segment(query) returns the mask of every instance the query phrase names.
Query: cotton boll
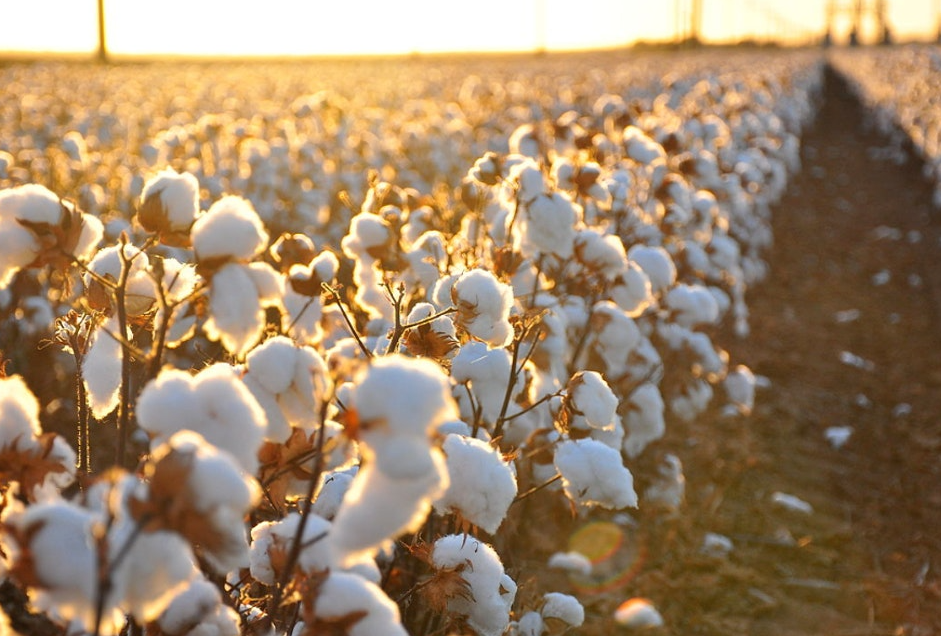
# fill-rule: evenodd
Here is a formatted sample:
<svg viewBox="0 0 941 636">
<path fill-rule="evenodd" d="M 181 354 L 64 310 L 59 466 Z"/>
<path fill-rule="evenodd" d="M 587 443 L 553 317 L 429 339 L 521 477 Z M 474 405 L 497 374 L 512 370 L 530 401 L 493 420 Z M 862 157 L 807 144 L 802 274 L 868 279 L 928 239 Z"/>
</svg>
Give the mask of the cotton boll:
<svg viewBox="0 0 941 636">
<path fill-rule="evenodd" d="M 156 379 L 145 386 L 137 401 L 136 412 L 140 426 L 153 436 L 151 447 L 155 448 L 175 433 L 184 429 L 198 432 L 211 443 L 232 454 L 248 474 L 254 474 L 258 465 L 257 455 L 266 427 L 264 412 L 245 385 L 241 382 L 235 369 L 225 363 L 217 363 L 192 376 L 181 370 L 164 370 Z"/>
<path fill-rule="evenodd" d="M 750 369 L 744 365 L 737 365 L 726 377 L 722 383 L 731 404 L 743 415 L 749 415 L 754 407 L 756 384 L 756 378 Z"/>
<path fill-rule="evenodd" d="M 199 183 L 194 175 L 187 173 L 178 173 L 171 168 L 167 168 L 148 180 L 145 184 L 141 193 L 138 220 L 147 231 L 159 234 L 162 241 L 170 245 L 186 246 L 189 242 L 189 230 L 199 211 Z"/>
<path fill-rule="evenodd" d="M 693 378 L 682 386 L 680 392 L 670 398 L 669 403 L 670 411 L 684 422 L 691 422 L 707 408 L 713 396 L 712 386 L 705 380 L 698 378 Z"/>
<path fill-rule="evenodd" d="M 495 423 L 499 416 L 511 370 L 511 355 L 504 349 L 490 349 L 483 343 L 470 342 L 461 347 L 452 362 L 452 378 L 459 383 L 469 382 L 474 395 L 482 410 L 481 416 L 486 422 Z"/>
<path fill-rule="evenodd" d="M 630 124 L 624 130 L 622 136 L 627 156 L 632 160 L 642 165 L 651 165 L 666 159 L 666 154 L 662 146 L 651 138 L 639 128 Z"/>
<path fill-rule="evenodd" d="M 436 540 L 432 553 L 432 566 L 437 570 L 457 571 L 469 586 L 470 596 L 456 596 L 448 600 L 448 610 L 457 614 L 466 616 L 467 622 L 480 636 L 501 636 L 509 625 L 509 613 L 515 597 L 516 585 L 505 573 L 499 557 L 491 546 L 468 535 L 448 535 Z M 501 588 L 508 591 L 502 593 Z"/>
<path fill-rule="evenodd" d="M 590 575 L 593 567 L 590 559 L 584 555 L 578 552 L 559 552 L 551 555 L 547 563 L 548 567 L 552 569 L 556 569 L 586 576 Z"/>
<path fill-rule="evenodd" d="M 624 467 L 620 452 L 600 442 L 590 439 L 564 441 L 556 447 L 553 464 L 561 475 L 565 494 L 576 504 L 586 507 L 598 506 L 611 509 L 618 509 L 637 506 L 637 497 L 633 485 L 633 477 L 628 469 Z"/>
<path fill-rule="evenodd" d="M 590 270 L 598 272 L 607 280 L 613 280 L 627 271 L 628 263 L 626 252 L 623 243 L 619 237 L 612 234 L 604 235 L 592 229 L 584 229 L 577 233 L 574 243 L 574 251 L 576 258 Z"/>
<path fill-rule="evenodd" d="M 337 621 L 345 617 L 365 614 L 351 625 L 348 630 L 348 636 L 375 636 L 379 634 L 390 636 L 409 636 L 401 623 L 398 606 L 385 594 L 379 586 L 354 574 L 339 572 L 331 572 L 319 589 L 317 598 L 313 606 L 312 616 L 304 616 L 305 621 L 313 628 L 312 633 L 317 633 L 316 620 Z"/>
<path fill-rule="evenodd" d="M 281 559 L 288 553 L 296 535 L 301 517 L 298 513 L 292 512 L 282 519 L 275 521 L 266 521 L 258 524 L 251 529 L 250 572 L 252 577 L 264 585 L 274 585 L 284 573 L 276 569 L 284 564 Z M 303 548 L 298 558 L 298 563 L 307 572 L 321 571 L 330 567 L 332 560 L 324 539 L 331 528 L 330 522 L 314 514 L 307 516 L 303 534 L 300 538 Z"/>
<path fill-rule="evenodd" d="M 615 622 L 629 629 L 644 629 L 662 627 L 664 624 L 663 618 L 653 604 L 648 600 L 640 598 L 633 598 L 621 604 L 615 612 L 614 617 Z"/>
<path fill-rule="evenodd" d="M 229 195 L 218 200 L 202 215 L 193 223 L 191 231 L 192 244 L 198 261 L 205 262 L 219 259 L 250 260 L 259 254 L 266 248 L 269 237 L 260 218 L 249 201 L 240 197 Z"/>
<path fill-rule="evenodd" d="M 658 508 L 670 512 L 675 512 L 679 510 L 685 499 L 685 478 L 682 464 L 679 458 L 672 454 L 666 454 L 658 467 L 658 476 L 644 492 L 643 501 L 644 505 L 653 508 Z"/>
<path fill-rule="evenodd" d="M 546 627 L 543 619 L 540 613 L 535 611 L 529 611 L 522 615 L 515 626 L 515 632 L 516 636 L 541 636 L 545 633 Z"/>
<path fill-rule="evenodd" d="M 646 274 L 650 280 L 653 292 L 659 295 L 664 294 L 676 281 L 677 274 L 676 267 L 669 253 L 663 248 L 638 244 L 631 247 L 627 253 L 629 259 L 637 263 Z"/>
<path fill-rule="evenodd" d="M 653 294 L 653 289 L 650 279 L 647 274 L 636 262 L 628 261 L 625 271 L 616 279 L 610 291 L 610 298 L 632 318 L 640 316 L 649 308 L 656 305 L 656 300 Z"/>
<path fill-rule="evenodd" d="M 315 498 L 312 508 L 312 512 L 326 519 L 334 518 L 359 468 L 355 467 L 350 469 L 332 471 L 323 473 L 315 493 Z"/>
<path fill-rule="evenodd" d="M 544 619 L 556 619 L 561 621 L 570 627 L 579 627 L 584 623 L 585 615 L 584 607 L 574 596 L 562 593 L 554 592 L 550 592 L 543 595 L 543 604 L 540 612 Z"/>
<path fill-rule="evenodd" d="M 618 399 L 600 374 L 593 371 L 581 371 L 572 376 L 566 388 L 565 408 L 573 416 L 572 425 L 577 428 L 582 422 L 592 429 L 611 431 L 615 428 L 615 422 Z"/>
<path fill-rule="evenodd" d="M 514 248 L 527 258 L 535 259 L 542 255 L 554 255 L 561 259 L 566 259 L 572 256 L 576 234 L 576 226 L 581 216 L 581 211 L 565 192 L 555 192 L 537 196 L 524 204 L 520 204 L 518 219 L 514 228 Z"/>
<path fill-rule="evenodd" d="M 605 363 L 607 375 L 611 377 L 618 377 L 624 372 L 629 354 L 641 344 L 642 336 L 635 322 L 627 314 L 611 301 L 600 301 L 593 306 L 591 318 L 592 334 L 592 342 L 595 350 Z"/>
<path fill-rule="evenodd" d="M 691 329 L 698 326 L 716 324 L 719 318 L 719 306 L 715 299 L 708 289 L 700 285 L 679 284 L 669 290 L 663 301 L 663 306 L 669 310 L 671 319 L 681 326 Z"/>
<path fill-rule="evenodd" d="M 350 258 L 355 260 L 369 263 L 380 258 L 387 250 L 395 239 L 391 228 L 381 215 L 369 213 L 360 213 L 352 218 L 349 231 L 341 243 L 344 253 Z"/>
<path fill-rule="evenodd" d="M 101 420 L 117 407 L 121 385 L 122 345 L 115 337 L 120 335 L 118 319 L 114 316 L 105 321 L 95 329 L 90 339 L 87 351 L 82 361 L 82 377 L 92 414 L 97 419 Z"/>
<path fill-rule="evenodd" d="M 163 633 L 184 636 L 238 636 L 240 632 L 240 618 L 238 612 L 225 604 L 217 587 L 206 579 L 200 578 L 191 582 L 188 587 L 176 595 L 156 622 Z"/>
<path fill-rule="evenodd" d="M 260 290 L 257 283 L 263 270 L 256 270 L 238 263 L 227 263 L 212 276 L 209 294 L 209 316 L 202 328 L 210 340 L 218 340 L 229 351 L 237 356 L 241 356 L 248 352 L 261 338 L 265 325 L 265 314 L 263 296 L 272 290 Z"/>
<path fill-rule="evenodd" d="M 41 435 L 42 431 L 39 419 L 40 404 L 21 376 L 16 375 L 5 377 L 0 377 L 0 449 L 6 449 L 27 450 L 33 447 L 35 438 Z"/>
<path fill-rule="evenodd" d="M 327 539 L 332 549 L 337 551 L 339 564 L 344 567 L 360 561 L 366 556 L 374 556 L 381 550 L 391 546 L 394 539 L 403 533 L 416 531 L 426 519 L 431 509 L 433 500 L 439 497 L 448 487 L 448 476 L 447 467 L 442 453 L 436 449 L 430 449 L 431 467 L 425 474 L 415 477 L 399 479 L 387 476 L 374 464 L 367 463 L 359 471 L 353 480 L 334 519 L 332 532 Z"/>
<path fill-rule="evenodd" d="M 475 269 L 464 274 L 454 282 L 450 293 L 452 301 L 457 310 L 455 321 L 472 336 L 481 340 L 491 346 L 499 348 L 507 346 L 513 340 L 514 332 L 508 319 L 514 301 L 512 288 L 496 279 L 494 275 L 487 270 Z"/>
<path fill-rule="evenodd" d="M 441 498 L 435 501 L 435 509 L 443 514 L 449 511 L 456 511 L 467 521 L 492 535 L 496 533 L 517 493 L 516 477 L 511 466 L 493 446 L 480 440 L 451 434 L 446 437 L 442 447 L 447 458 L 450 486 Z"/>
<path fill-rule="evenodd" d="M 665 406 L 660 390 L 654 383 L 643 383 L 633 391 L 627 401 L 627 411 L 623 419 L 627 434 L 623 444 L 623 450 L 627 457 L 632 459 L 636 457 L 652 442 L 661 438 L 665 432 L 665 423 L 664 414 Z"/>
</svg>

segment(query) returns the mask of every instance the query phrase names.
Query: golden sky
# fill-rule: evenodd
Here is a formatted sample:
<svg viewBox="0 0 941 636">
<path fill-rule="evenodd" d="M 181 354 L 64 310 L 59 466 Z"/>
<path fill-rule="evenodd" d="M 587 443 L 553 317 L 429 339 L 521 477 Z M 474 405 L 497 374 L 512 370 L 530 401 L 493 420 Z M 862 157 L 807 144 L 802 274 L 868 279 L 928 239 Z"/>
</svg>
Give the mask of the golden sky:
<svg viewBox="0 0 941 636">
<path fill-rule="evenodd" d="M 238 55 L 400 53 L 480 50 L 526 51 L 538 48 L 559 49 L 612 47 L 643 40 L 668 40 L 685 24 L 690 0 L 353 0 L 163 0 L 105 0 L 109 49 L 117 54 L 234 54 Z M 0 51 L 91 51 L 97 44 L 97 0 L 20 0 L 3 3 L 2 11 L 7 28 L 0 31 Z M 703 0 L 703 39 L 714 41 L 787 36 L 804 41 L 823 32 L 826 0 Z M 929 39 L 937 33 L 939 0 L 888 0 L 889 21 L 898 37 Z M 850 23 L 845 19 L 838 22 L 838 37 L 844 37 Z M 852 0 L 839 0 L 842 5 L 850 5 Z"/>
</svg>

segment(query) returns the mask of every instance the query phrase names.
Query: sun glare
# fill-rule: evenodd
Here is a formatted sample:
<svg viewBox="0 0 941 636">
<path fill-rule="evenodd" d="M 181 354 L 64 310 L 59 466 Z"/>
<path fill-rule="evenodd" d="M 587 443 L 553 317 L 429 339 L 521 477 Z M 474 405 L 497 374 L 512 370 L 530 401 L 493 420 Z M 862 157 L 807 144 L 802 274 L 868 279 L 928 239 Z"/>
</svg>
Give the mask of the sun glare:
<svg viewBox="0 0 941 636">
<path fill-rule="evenodd" d="M 577 4 L 564 0 L 477 0 L 473 2 L 429 0 L 322 2 L 299 0 L 273 0 L 263 3 L 247 0 L 163 0 L 157 3 L 122 0 L 104 0 L 109 50 L 120 55 L 247 55 L 406 54 L 415 52 L 556 50 L 615 47 L 639 41 L 670 41 L 688 24 L 692 0 L 649 2 L 638 0 L 590 0 Z M 706 41 L 767 40 L 775 39 L 804 44 L 819 38 L 825 28 L 826 0 L 703 0 L 702 36 Z M 87 52 L 97 47 L 97 0 L 33 0 L 4 6 L 5 22 L 19 26 L 5 31 L 0 42 L 0 51 Z M 932 38 L 939 20 L 934 0 L 899 0 L 887 3 L 890 26 L 899 38 Z M 848 31 L 846 20 L 836 20 L 837 29 Z"/>
</svg>

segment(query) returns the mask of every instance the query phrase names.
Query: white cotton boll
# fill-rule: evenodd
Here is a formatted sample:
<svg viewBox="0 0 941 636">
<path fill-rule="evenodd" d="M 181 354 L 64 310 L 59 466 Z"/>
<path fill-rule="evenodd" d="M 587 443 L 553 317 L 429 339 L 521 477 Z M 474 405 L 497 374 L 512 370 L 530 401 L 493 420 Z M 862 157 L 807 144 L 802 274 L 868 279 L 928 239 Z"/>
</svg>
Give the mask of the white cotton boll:
<svg viewBox="0 0 941 636">
<path fill-rule="evenodd" d="M 450 485 L 442 497 L 435 501 L 435 508 L 442 514 L 452 511 L 458 512 L 465 520 L 491 534 L 496 533 L 517 493 L 517 482 L 512 468 L 497 449 L 481 440 L 455 435 L 447 435 L 442 447 L 447 459 Z"/>
<path fill-rule="evenodd" d="M 363 442 L 369 444 L 369 432 L 371 428 L 384 429 L 392 433 L 417 436 L 425 438 L 432 433 L 439 423 L 458 418 L 459 414 L 451 394 L 450 380 L 440 365 L 430 360 L 421 358 L 409 358 L 395 354 L 374 361 L 357 380 L 352 397 L 358 414 Z"/>
<path fill-rule="evenodd" d="M 30 450 L 35 447 L 35 438 L 41 435 L 42 431 L 39 419 L 40 404 L 21 376 L 15 375 L 6 377 L 0 378 L 0 450 L 17 450 L 21 451 Z"/>
<path fill-rule="evenodd" d="M 281 327 L 283 332 L 289 335 L 298 343 L 315 345 L 320 343 L 323 337 L 323 329 L 321 322 L 323 315 L 323 307 L 319 297 L 312 297 L 296 292 L 289 282 L 285 286 L 285 292 L 282 301 L 284 311 L 281 317 Z"/>
<path fill-rule="evenodd" d="M 213 275 L 209 295 L 209 316 L 202 327 L 210 340 L 219 341 L 230 352 L 238 356 L 244 355 L 260 340 L 265 326 L 265 313 L 251 268 L 238 263 L 227 263 Z"/>
<path fill-rule="evenodd" d="M 94 625 L 97 590 L 97 556 L 94 546 L 93 529 L 100 520 L 97 515 L 74 504 L 59 500 L 54 502 L 35 504 L 20 512 L 5 515 L 4 523 L 18 532 L 18 536 L 28 539 L 28 544 L 17 546 L 21 552 L 14 552 L 10 555 L 15 567 L 20 556 L 30 555 L 29 573 L 37 585 L 30 588 L 31 605 L 40 611 L 54 612 L 63 621 L 77 620 L 86 630 L 91 630 Z M 116 607 L 116 601 L 124 592 L 116 587 L 105 601 L 102 634 L 114 634 L 124 622 L 124 613 Z"/>
<path fill-rule="evenodd" d="M 313 610 L 316 617 L 320 619 L 340 619 L 365 612 L 364 616 L 355 622 L 348 630 L 348 636 L 409 636 L 402 625 L 398 607 L 382 590 L 379 586 L 357 575 L 340 572 L 331 572 L 320 588 Z"/>
<path fill-rule="evenodd" d="M 633 598 L 621 604 L 614 613 L 614 618 L 615 622 L 629 629 L 641 630 L 645 629 L 662 627 L 664 623 L 663 619 L 656 607 L 646 599 L 638 598 Z"/>
<path fill-rule="evenodd" d="M 529 611 L 522 615 L 516 625 L 515 636 L 542 636 L 546 628 L 541 614 L 535 611 Z"/>
<path fill-rule="evenodd" d="M 489 349 L 485 344 L 478 342 L 470 342 L 461 347 L 452 361 L 452 378 L 459 383 L 470 382 L 473 393 L 481 408 L 481 415 L 486 422 L 494 423 L 499 416 L 511 370 L 511 355 L 504 349 Z"/>
<path fill-rule="evenodd" d="M 166 531 L 140 533 L 134 538 L 130 548 L 113 574 L 113 580 L 118 583 L 117 587 L 124 590 L 122 605 L 141 624 L 156 620 L 170 603 L 176 594 L 186 587 L 198 574 L 188 542 L 177 533 Z M 128 521 L 113 529 L 109 535 L 109 543 L 115 552 L 130 541 L 137 527 L 135 522 Z"/>
<path fill-rule="evenodd" d="M 665 421 L 664 414 L 665 406 L 660 390 L 654 383 L 643 383 L 634 390 L 628 399 L 628 405 L 627 412 L 623 419 L 627 434 L 622 447 L 627 457 L 632 459 L 636 457 L 652 442 L 661 438 L 665 432 Z"/>
<path fill-rule="evenodd" d="M 592 229 L 584 229 L 577 233 L 574 243 L 574 251 L 576 258 L 588 268 L 598 272 L 607 280 L 612 280 L 627 271 L 628 263 L 626 252 L 623 243 L 619 237 L 612 234 L 604 235 Z"/>
<path fill-rule="evenodd" d="M 100 421 L 118 406 L 121 384 L 122 346 L 115 337 L 120 334 L 118 318 L 114 316 L 104 321 L 93 333 L 86 353 L 82 361 L 82 377 L 92 415 Z"/>
<path fill-rule="evenodd" d="M 212 205 L 207 212 L 197 218 L 193 224 L 191 234 L 194 251 L 198 260 L 203 262 L 218 259 L 233 259 L 243 261 L 249 261 L 265 249 L 269 240 L 269 236 L 260 218 L 249 201 L 237 196 L 229 195 L 221 198 Z"/>
<path fill-rule="evenodd" d="M 678 284 L 668 291 L 663 301 L 663 306 L 669 310 L 672 320 L 681 326 L 691 329 L 697 326 L 715 324 L 719 318 L 719 306 L 715 299 L 706 287 L 699 285 Z"/>
<path fill-rule="evenodd" d="M 547 564 L 549 568 L 569 572 L 586 576 L 590 575 L 592 571 L 592 563 L 590 559 L 584 555 L 578 552 L 557 552 L 550 556 Z"/>
<path fill-rule="evenodd" d="M 217 363 L 204 369 L 194 376 L 179 370 L 166 370 L 145 386 L 138 399 L 136 410 L 139 425 L 153 436 L 150 448 L 154 448 L 179 430 L 188 429 L 199 433 L 209 442 L 232 454 L 248 474 L 254 474 L 258 465 L 257 452 L 263 440 L 266 424 L 264 412 L 240 378 L 235 368 L 223 363 Z"/>
<path fill-rule="evenodd" d="M 284 280 L 270 264 L 263 262 L 254 262 L 245 266 L 248 273 L 254 284 L 259 301 L 262 307 L 279 307 L 284 291 Z"/>
<path fill-rule="evenodd" d="M 557 619 L 565 623 L 571 627 L 579 627 L 584 623 L 585 615 L 584 607 L 574 596 L 562 593 L 554 592 L 550 592 L 543 595 L 543 605 L 540 611 L 542 616 L 546 619 Z"/>
<path fill-rule="evenodd" d="M 618 509 L 637 506 L 637 496 L 634 490 L 633 477 L 630 472 L 623 464 L 620 452 L 600 442 L 590 439 L 572 440 L 564 441 L 556 447 L 553 464 L 562 476 L 563 488 L 570 500 L 579 505 L 587 507 L 598 506 L 611 509 Z"/>
<path fill-rule="evenodd" d="M 298 348 L 290 339 L 283 336 L 277 336 L 267 340 L 249 353 L 246 357 L 247 374 L 251 376 L 267 391 L 274 394 L 282 393 L 288 389 L 294 380 L 295 370 L 295 358 Z"/>
<path fill-rule="evenodd" d="M 379 258 L 393 239 L 392 231 L 388 223 L 380 215 L 364 212 L 352 217 L 349 231 L 341 242 L 342 249 L 349 258 L 359 261 L 369 262 Z"/>
<path fill-rule="evenodd" d="M 611 377 L 619 377 L 625 370 L 629 354 L 641 344 L 642 336 L 635 322 L 627 314 L 611 301 L 600 301 L 593 306 L 591 319 L 592 335 L 595 350 L 605 363 L 607 374 Z"/>
<path fill-rule="evenodd" d="M 282 519 L 275 521 L 268 521 L 257 524 L 251 531 L 250 563 L 249 567 L 252 577 L 266 585 L 274 585 L 281 574 L 275 567 L 285 564 L 279 561 L 288 553 L 296 535 L 301 518 L 300 514 L 293 512 Z M 332 556 L 324 540 L 331 527 L 330 522 L 312 513 L 307 518 L 301 538 L 302 549 L 297 562 L 306 572 L 322 571 L 332 566 Z"/>
<path fill-rule="evenodd" d="M 615 427 L 616 413 L 618 405 L 618 399 L 600 373 L 592 371 L 581 371 L 573 375 L 567 386 L 568 406 L 576 417 L 583 417 L 589 428 L 612 432 Z"/>
<path fill-rule="evenodd" d="M 754 407 L 756 386 L 756 378 L 750 369 L 744 365 L 737 365 L 733 371 L 729 372 L 723 382 L 723 386 L 730 402 L 739 412 L 746 416 L 750 414 Z"/>
<path fill-rule="evenodd" d="M 576 234 L 576 226 L 581 216 L 581 211 L 565 192 L 554 192 L 550 194 L 543 194 L 520 206 L 520 210 L 514 230 L 514 246 L 524 257 L 534 259 L 542 255 L 554 255 L 561 259 L 566 259 L 572 256 Z"/>
<path fill-rule="evenodd" d="M 682 421 L 691 422 L 705 411 L 712 399 L 714 391 L 711 385 L 706 381 L 700 378 L 695 378 L 685 384 L 679 393 L 671 398 L 669 403 L 670 411 Z"/>
<path fill-rule="evenodd" d="M 657 294 L 664 294 L 676 281 L 677 274 L 676 267 L 669 253 L 663 247 L 638 244 L 631 247 L 628 251 L 628 258 L 638 264 L 647 275 L 650 280 L 653 292 Z"/>
<path fill-rule="evenodd" d="M 547 192 L 547 185 L 542 171 L 537 163 L 531 159 L 518 156 L 514 158 L 512 155 L 506 158 L 506 165 L 509 166 L 508 179 L 518 185 L 516 196 L 520 203 L 528 202 Z"/>
<path fill-rule="evenodd" d="M 347 469 L 322 473 L 315 495 L 315 499 L 312 508 L 312 512 L 326 519 L 334 518 L 359 468 Z"/>
<path fill-rule="evenodd" d="M 468 331 L 470 335 L 496 348 L 505 347 L 512 341 L 514 333 L 509 318 L 514 300 L 512 288 L 496 279 L 491 272 L 481 269 L 474 269 L 462 275 L 454 283 L 451 289 L 451 298 L 458 311 L 455 319 L 456 323 Z"/>
<path fill-rule="evenodd" d="M 448 610 L 467 617 L 467 624 L 481 636 L 501 636 L 509 625 L 509 614 L 515 595 L 516 585 L 505 573 L 500 558 L 491 546 L 468 535 L 446 535 L 436 541 L 432 553 L 432 566 L 439 570 L 460 569 L 460 575 L 468 584 L 471 597 L 457 596 L 448 600 Z M 509 590 L 503 594 L 500 587 Z"/>
<path fill-rule="evenodd" d="M 59 197 L 44 186 L 37 184 L 26 184 L 12 188 L 0 190 L 0 219 L 15 219 L 35 223 L 47 223 L 53 225 L 58 225 L 62 212 L 62 204 Z"/>
<path fill-rule="evenodd" d="M 189 173 L 178 173 L 171 168 L 166 168 L 149 179 L 144 185 L 140 198 L 139 222 L 148 230 L 185 232 L 191 226 L 199 211 L 199 184 L 195 176 Z"/>
<path fill-rule="evenodd" d="M 643 165 L 651 165 L 666 159 L 666 153 L 662 146 L 650 137 L 641 129 L 632 125 L 628 125 L 624 130 L 622 136 L 627 156 L 632 160 Z"/>
<path fill-rule="evenodd" d="M 0 209 L 0 288 L 6 288 L 18 271 L 32 262 L 37 257 L 38 244 L 33 234 L 23 226 L 19 225 L 14 218 L 4 218 Z"/>
<path fill-rule="evenodd" d="M 670 512 L 675 512 L 681 507 L 685 499 L 685 477 L 681 460 L 673 454 L 666 454 L 658 467 L 658 476 L 648 487 L 644 492 L 643 500 L 644 506 L 655 507 Z"/>
<path fill-rule="evenodd" d="M 155 284 L 148 271 L 150 264 L 147 254 L 132 245 L 123 245 L 124 260 L 127 260 L 126 307 L 129 315 L 136 316 L 147 313 L 155 306 L 158 294 Z M 87 267 L 100 277 L 109 279 L 115 282 L 119 280 L 124 266 L 122 262 L 122 245 L 113 245 L 98 251 Z M 111 293 L 86 273 L 83 278 L 86 289 L 104 294 L 110 298 Z M 95 306 L 96 309 L 105 309 L 105 307 Z M 109 300 L 106 306 L 110 306 Z"/>
<path fill-rule="evenodd" d="M 217 587 L 206 579 L 199 578 L 191 582 L 188 587 L 175 596 L 156 623 L 163 633 L 184 636 L 238 636 L 240 632 L 240 620 L 238 612 L 223 603 L 221 595 Z"/>
<path fill-rule="evenodd" d="M 636 262 L 628 261 L 627 268 L 623 274 L 616 280 L 610 291 L 610 298 L 632 318 L 640 316 L 649 308 L 655 306 L 656 300 L 653 294 L 653 288 L 649 276 Z"/>
<path fill-rule="evenodd" d="M 360 469 L 346 493 L 342 503 L 334 518 L 333 531 L 328 538 L 331 548 L 338 552 L 338 562 L 342 567 L 360 561 L 366 556 L 374 556 L 381 550 L 391 546 L 393 540 L 404 533 L 416 531 L 426 519 L 432 507 L 432 501 L 440 496 L 448 486 L 447 467 L 442 452 L 431 448 L 432 466 L 426 473 L 413 478 L 397 479 L 387 476 L 373 464 L 367 464 Z"/>
<path fill-rule="evenodd" d="M 378 261 L 371 260 L 365 261 L 356 260 L 354 264 L 353 279 L 356 289 L 354 300 L 359 307 L 368 313 L 370 320 L 382 319 L 390 323 L 394 321 L 394 306 L 389 300 L 388 295 L 383 286 L 384 276 Z"/>
</svg>

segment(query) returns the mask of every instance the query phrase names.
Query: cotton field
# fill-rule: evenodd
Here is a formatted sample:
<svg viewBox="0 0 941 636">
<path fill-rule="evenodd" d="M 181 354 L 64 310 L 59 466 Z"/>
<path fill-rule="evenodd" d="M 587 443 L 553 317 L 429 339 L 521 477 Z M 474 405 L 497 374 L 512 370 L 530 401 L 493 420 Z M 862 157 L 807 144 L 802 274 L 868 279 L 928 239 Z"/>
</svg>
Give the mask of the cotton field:
<svg viewBox="0 0 941 636">
<path fill-rule="evenodd" d="M 872 111 L 875 122 L 882 130 L 900 135 L 908 140 L 925 163 L 925 175 L 937 184 L 933 203 L 941 208 L 941 109 L 937 87 L 941 81 L 941 49 L 935 46 L 911 46 L 903 48 L 884 50 L 841 51 L 831 57 L 835 68 L 845 76 L 862 100 Z"/>
<path fill-rule="evenodd" d="M 686 479 L 680 459 L 667 452 L 651 475 L 640 472 L 669 427 L 713 410 L 728 418 L 748 416 L 762 379 L 723 349 L 723 339 L 749 336 L 748 290 L 766 277 L 771 210 L 800 166 L 800 136 L 813 118 L 823 79 L 823 58 L 816 52 L 624 56 L 576 55 L 512 62 L 438 61 L 225 66 L 4 66 L 0 113 L 0 393 L 0 574 L 27 593 L 30 606 L 70 634 L 242 634 L 476 634 L 480 636 L 557 634 L 593 619 L 573 590 L 553 587 L 538 574 L 550 568 L 590 574 L 592 561 L 560 544 L 550 552 L 524 549 L 529 510 L 541 505 L 585 520 L 602 513 L 626 521 L 647 509 L 667 519 L 682 507 Z M 600 621 L 664 624 L 655 606 L 636 599 Z"/>
</svg>

